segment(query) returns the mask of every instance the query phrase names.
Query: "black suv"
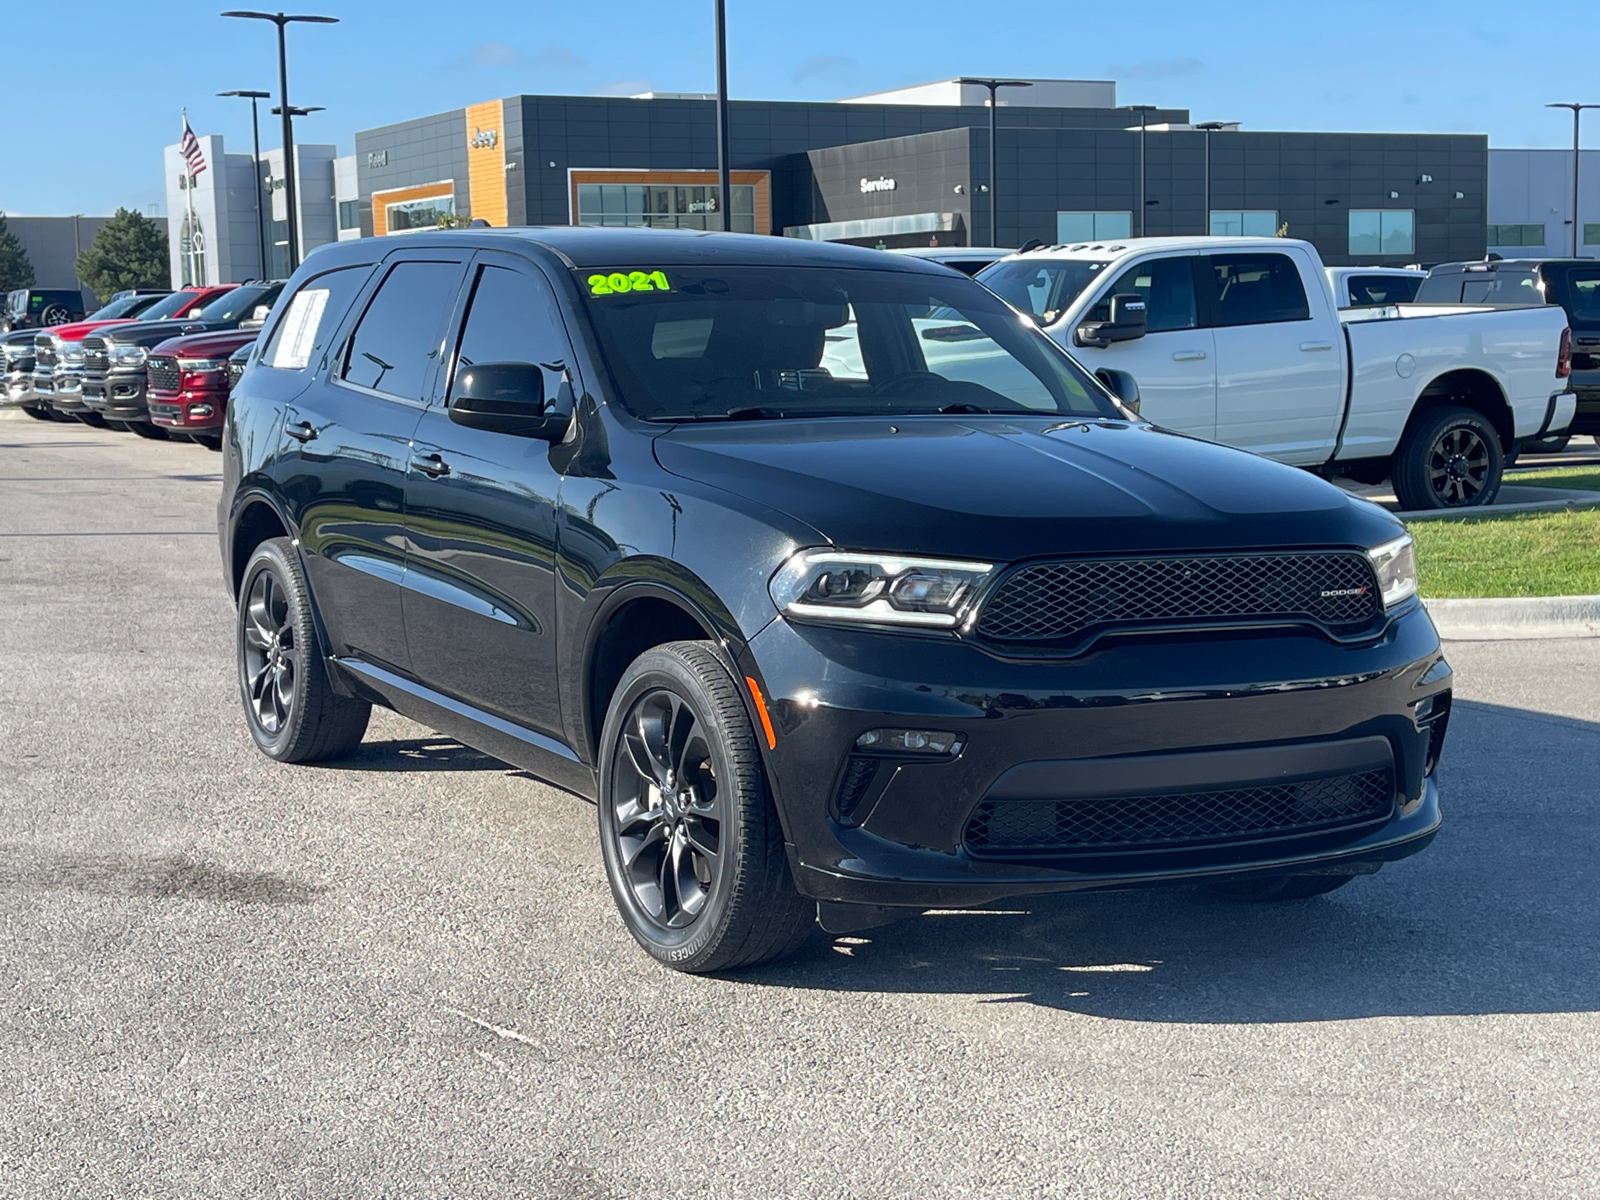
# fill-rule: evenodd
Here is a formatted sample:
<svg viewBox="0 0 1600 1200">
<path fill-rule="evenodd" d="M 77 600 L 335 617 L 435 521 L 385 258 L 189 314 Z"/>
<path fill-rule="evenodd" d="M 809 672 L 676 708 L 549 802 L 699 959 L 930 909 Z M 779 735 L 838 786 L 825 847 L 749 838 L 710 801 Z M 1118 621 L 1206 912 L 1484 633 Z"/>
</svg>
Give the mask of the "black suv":
<svg viewBox="0 0 1600 1200">
<path fill-rule="evenodd" d="M 1469 304 L 1499 306 L 1560 305 L 1567 314 L 1570 329 L 1571 389 L 1577 394 L 1576 412 L 1566 434 L 1592 434 L 1600 441 L 1600 260 L 1571 258 L 1543 260 L 1491 260 L 1436 265 L 1419 287 L 1415 304 Z"/>
<path fill-rule="evenodd" d="M 109 425 L 153 438 L 166 437 L 166 431 L 149 420 L 147 362 L 150 349 L 175 337 L 261 325 L 283 289 L 284 281 L 251 281 L 225 291 L 200 310 L 185 318 L 141 321 L 111 326 L 83 337 L 83 404 L 89 411 L 99 414 Z"/>
<path fill-rule="evenodd" d="M 626 927 L 653 956 L 676 969 L 706 971 L 767 960 L 794 948 L 815 922 L 842 933 L 935 907 L 972 906 L 1019 894 L 1191 881 L 1251 900 L 1314 896 L 1425 847 L 1441 823 L 1434 775 L 1450 703 L 1451 672 L 1416 592 L 1411 541 L 1394 517 L 1305 472 L 1143 424 L 1064 352 L 976 282 L 909 257 L 779 238 L 651 230 L 553 228 L 426 233 L 319 247 L 298 270 L 234 393 L 227 417 L 219 533 L 227 583 L 236 599 L 238 683 L 250 735 L 278 761 L 336 759 L 360 743 L 373 704 L 389 706 L 596 802 L 603 861 Z"/>
<path fill-rule="evenodd" d="M 14 290 L 6 294 L 4 308 L 0 312 L 0 326 L 6 331 L 58 326 L 82 320 L 86 314 L 81 292 L 69 289 L 44 289 L 30 288 Z"/>
</svg>

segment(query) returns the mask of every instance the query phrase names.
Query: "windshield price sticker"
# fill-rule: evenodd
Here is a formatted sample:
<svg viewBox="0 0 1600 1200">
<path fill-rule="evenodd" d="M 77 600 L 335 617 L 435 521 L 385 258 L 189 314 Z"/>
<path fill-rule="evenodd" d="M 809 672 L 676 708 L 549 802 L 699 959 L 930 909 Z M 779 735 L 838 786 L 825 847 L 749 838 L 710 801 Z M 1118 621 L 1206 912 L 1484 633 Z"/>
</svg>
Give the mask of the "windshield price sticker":
<svg viewBox="0 0 1600 1200">
<path fill-rule="evenodd" d="M 639 270 L 628 272 L 595 273 L 587 277 L 587 282 L 592 295 L 599 296 L 632 292 L 671 291 L 671 286 L 664 272 L 658 270 L 647 272 Z"/>
</svg>

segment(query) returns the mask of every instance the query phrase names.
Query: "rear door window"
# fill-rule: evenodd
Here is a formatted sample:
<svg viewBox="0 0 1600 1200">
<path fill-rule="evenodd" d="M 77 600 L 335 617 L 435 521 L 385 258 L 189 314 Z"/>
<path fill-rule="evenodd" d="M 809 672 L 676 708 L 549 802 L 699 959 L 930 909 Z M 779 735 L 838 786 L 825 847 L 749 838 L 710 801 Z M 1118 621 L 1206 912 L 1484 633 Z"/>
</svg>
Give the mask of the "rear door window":
<svg viewBox="0 0 1600 1200">
<path fill-rule="evenodd" d="M 327 272 L 307 280 L 294 294 L 272 332 L 258 360 L 266 366 L 281 370 L 302 370 L 312 363 L 319 362 L 328 349 L 343 315 L 372 272 L 372 266 L 365 264 Z"/>
<path fill-rule="evenodd" d="M 1232 326 L 1310 320 L 1309 304 L 1297 267 L 1287 254 L 1210 255 L 1215 281 L 1215 300 L 1218 325 Z"/>
<path fill-rule="evenodd" d="M 1416 297 L 1420 281 L 1419 277 L 1380 275 L 1357 276 L 1348 277 L 1348 285 L 1350 304 L 1356 307 L 1391 305 L 1409 303 Z"/>
<path fill-rule="evenodd" d="M 346 349 L 341 377 L 346 382 L 406 400 L 425 401 L 432 385 L 441 350 L 446 319 L 455 301 L 464 268 L 457 262 L 401 261 L 391 268 L 363 314 Z"/>
</svg>

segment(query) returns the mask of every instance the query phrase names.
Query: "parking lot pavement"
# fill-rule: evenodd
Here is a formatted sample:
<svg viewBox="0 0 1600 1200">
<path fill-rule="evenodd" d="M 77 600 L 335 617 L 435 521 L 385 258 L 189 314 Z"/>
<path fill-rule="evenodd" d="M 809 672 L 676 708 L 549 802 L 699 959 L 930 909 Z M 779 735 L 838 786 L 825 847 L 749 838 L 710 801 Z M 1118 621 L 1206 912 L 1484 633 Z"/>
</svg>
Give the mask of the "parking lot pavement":
<svg viewBox="0 0 1600 1200">
<path fill-rule="evenodd" d="M 193 445 L 149 442 L 77 426 L 6 422 L 0 436 L 0 1194 L 9 1196 L 712 1197 L 1579 1197 L 1600 1188 L 1600 884 L 1594 772 L 1600 760 L 1600 640 L 1452 645 L 1459 684 L 1443 778 L 1448 824 L 1431 850 L 1318 900 L 1247 908 L 1186 890 L 1023 901 L 989 913 L 932 915 L 845 939 L 818 934 L 794 961 L 721 979 L 665 973 L 635 948 L 614 915 L 598 859 L 591 806 L 390 714 L 377 715 L 360 756 L 336 768 L 278 767 L 255 752 L 235 708 L 230 619 L 213 533 L 219 457 Z"/>
</svg>

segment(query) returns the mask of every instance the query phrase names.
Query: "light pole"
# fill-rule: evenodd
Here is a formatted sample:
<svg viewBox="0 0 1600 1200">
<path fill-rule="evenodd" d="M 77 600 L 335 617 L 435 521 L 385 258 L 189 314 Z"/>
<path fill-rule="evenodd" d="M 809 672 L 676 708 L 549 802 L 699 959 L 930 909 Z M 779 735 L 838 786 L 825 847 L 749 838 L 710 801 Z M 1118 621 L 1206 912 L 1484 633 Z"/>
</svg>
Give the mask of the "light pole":
<svg viewBox="0 0 1600 1200">
<path fill-rule="evenodd" d="M 1130 105 L 1125 107 L 1131 111 L 1137 111 L 1140 117 L 1138 207 L 1139 215 L 1138 236 L 1145 236 L 1146 228 L 1146 130 L 1148 114 L 1157 108 L 1153 105 Z"/>
<path fill-rule="evenodd" d="M 1567 109 L 1572 111 L 1574 122 L 1573 155 L 1572 257 L 1576 258 L 1579 254 L 1579 210 L 1580 122 L 1582 110 L 1600 108 L 1600 104 L 1569 103 L 1548 103 L 1546 107 Z"/>
<path fill-rule="evenodd" d="M 276 24 L 278 53 L 286 208 L 288 231 L 289 273 L 292 274 L 299 264 L 299 244 L 295 218 L 296 198 L 291 118 L 292 114 L 288 100 L 285 29 L 290 22 L 328 24 L 337 23 L 338 19 L 333 17 L 234 10 L 221 13 L 225 17 L 264 20 Z"/>
<path fill-rule="evenodd" d="M 960 85 L 976 85 L 985 87 L 989 93 L 989 174 L 988 186 L 990 201 L 990 246 L 998 245 L 996 141 L 997 122 L 996 115 L 998 89 L 1002 87 L 1032 87 L 1032 82 L 1019 80 L 972 78 L 963 77 L 955 81 Z"/>
<path fill-rule="evenodd" d="M 731 192 L 729 158 L 729 106 L 727 80 L 725 23 L 725 0 L 715 0 L 714 11 L 717 91 L 716 106 L 720 225 L 723 231 L 731 231 Z"/>
<path fill-rule="evenodd" d="M 264 215 L 260 198 L 260 153 L 257 103 L 258 99 L 270 99 L 270 93 L 261 91 L 234 90 L 218 93 L 218 97 L 230 97 L 249 98 L 251 102 L 253 145 L 253 164 L 255 211 L 258 235 L 260 278 L 265 279 L 268 275 L 267 241 Z"/>
<path fill-rule="evenodd" d="M 1210 155 L 1211 135 L 1215 132 L 1228 128 L 1231 123 L 1215 121 L 1197 123 L 1194 128 L 1204 131 L 1204 204 L 1202 233 L 1206 235 L 1210 234 Z"/>
</svg>

